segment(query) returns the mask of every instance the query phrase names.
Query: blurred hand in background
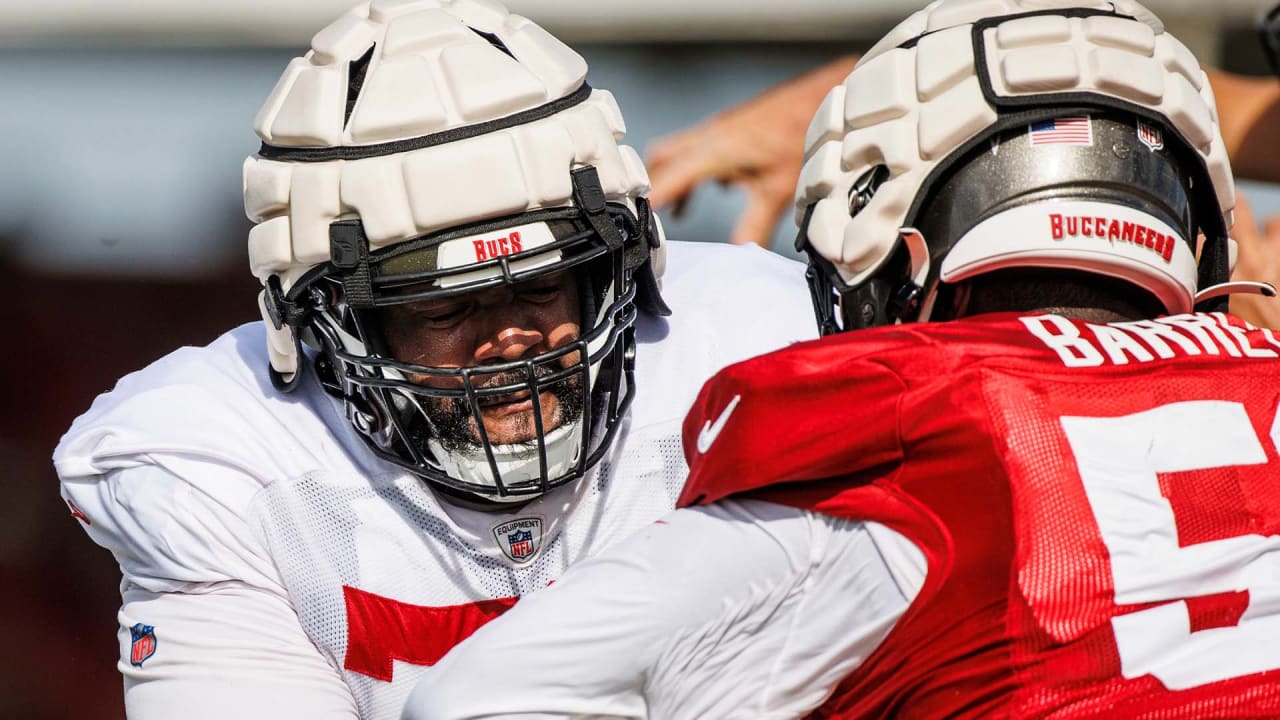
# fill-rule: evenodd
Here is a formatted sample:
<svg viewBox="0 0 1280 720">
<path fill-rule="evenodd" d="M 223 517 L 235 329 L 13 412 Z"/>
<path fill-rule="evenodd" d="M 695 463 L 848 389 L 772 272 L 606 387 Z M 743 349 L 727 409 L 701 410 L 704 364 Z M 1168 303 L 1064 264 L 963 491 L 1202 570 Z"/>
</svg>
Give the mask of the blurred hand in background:
<svg viewBox="0 0 1280 720">
<path fill-rule="evenodd" d="M 1230 235 L 1236 241 L 1238 248 L 1237 262 L 1232 276 L 1233 280 L 1252 280 L 1280 284 L 1280 215 L 1271 216 L 1260 226 L 1244 193 L 1238 193 L 1234 224 Z M 1269 298 L 1258 295 L 1239 294 L 1231 296 L 1230 307 L 1232 313 L 1257 326 L 1280 329 L 1280 298 Z"/>
<path fill-rule="evenodd" d="M 677 216 L 697 185 L 711 181 L 741 188 L 746 194 L 746 205 L 730 238 L 734 244 L 754 243 L 767 248 L 773 231 L 783 213 L 790 208 L 802 165 L 803 140 L 807 124 L 828 92 L 851 72 L 858 57 L 849 55 L 779 85 L 742 104 L 719 113 L 697 125 L 661 138 L 650 147 L 648 159 L 654 207 L 673 207 Z M 1273 78 L 1246 77 L 1209 69 L 1209 79 L 1216 96 L 1224 139 L 1237 177 L 1280 183 L 1280 84 Z M 1273 270 L 1273 274 L 1256 278 L 1277 284 L 1280 278 Z"/>
<path fill-rule="evenodd" d="M 848 56 L 783 83 L 750 100 L 718 114 L 693 127 L 661 138 L 649 148 L 647 162 L 653 189 L 649 197 L 656 208 L 673 207 L 677 216 L 697 186 L 708 181 L 741 188 L 746 194 L 746 205 L 733 230 L 731 241 L 736 244 L 754 243 L 766 248 L 780 216 L 790 208 L 802 165 L 803 139 L 809 122 L 825 95 L 851 72 L 858 57 Z"/>
</svg>

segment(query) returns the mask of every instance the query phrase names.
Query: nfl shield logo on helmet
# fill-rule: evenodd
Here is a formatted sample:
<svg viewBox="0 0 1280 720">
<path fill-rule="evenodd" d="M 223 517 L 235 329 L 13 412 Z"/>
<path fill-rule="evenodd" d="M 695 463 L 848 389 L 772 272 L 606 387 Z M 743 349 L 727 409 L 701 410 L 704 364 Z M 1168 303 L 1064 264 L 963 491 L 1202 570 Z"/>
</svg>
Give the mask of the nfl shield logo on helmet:
<svg viewBox="0 0 1280 720">
<path fill-rule="evenodd" d="M 1164 144 L 1162 130 L 1157 126 L 1140 119 L 1137 122 L 1137 135 L 1140 141 L 1153 152 L 1164 148 Z"/>
<path fill-rule="evenodd" d="M 156 652 L 157 640 L 153 626 L 138 623 L 130 628 L 132 640 L 131 644 L 130 661 L 133 666 L 139 667 Z"/>
<path fill-rule="evenodd" d="M 543 521 L 542 517 L 523 517 L 501 523 L 493 527 L 492 532 L 499 547 L 508 559 L 518 564 L 523 564 L 533 559 L 541 549 Z"/>
</svg>

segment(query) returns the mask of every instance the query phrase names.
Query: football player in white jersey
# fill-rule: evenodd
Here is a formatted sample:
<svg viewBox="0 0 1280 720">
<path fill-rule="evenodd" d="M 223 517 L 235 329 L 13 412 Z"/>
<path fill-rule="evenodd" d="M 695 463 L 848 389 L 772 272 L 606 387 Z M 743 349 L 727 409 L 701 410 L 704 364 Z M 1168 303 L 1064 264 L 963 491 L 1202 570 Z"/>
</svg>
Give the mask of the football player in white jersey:
<svg viewBox="0 0 1280 720">
<path fill-rule="evenodd" d="M 244 164 L 251 268 L 262 284 L 262 321 L 234 329 L 204 348 L 184 348 L 125 378 L 73 424 L 54 453 L 63 495 L 93 540 L 115 553 L 123 574 L 118 636 L 130 718 L 397 717 L 416 679 L 456 643 L 526 594 L 556 581 L 567 566 L 648 524 L 672 508 L 687 473 L 679 437 L 681 420 L 705 378 L 733 362 L 816 334 L 800 265 L 762 251 L 718 244 L 668 243 L 645 199 L 648 178 L 636 152 L 621 143 L 624 121 L 610 93 L 587 86 L 584 59 L 534 24 L 488 0 L 371 0 L 318 33 L 308 54 L 292 61 L 255 121 L 263 147 Z"/>
</svg>

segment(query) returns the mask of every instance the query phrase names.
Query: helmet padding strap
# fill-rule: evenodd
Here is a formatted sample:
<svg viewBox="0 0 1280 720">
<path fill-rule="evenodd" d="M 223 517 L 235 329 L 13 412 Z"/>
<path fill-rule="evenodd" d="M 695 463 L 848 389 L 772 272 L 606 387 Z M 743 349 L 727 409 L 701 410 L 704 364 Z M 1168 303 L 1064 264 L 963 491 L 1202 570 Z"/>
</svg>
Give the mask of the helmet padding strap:
<svg viewBox="0 0 1280 720">
<path fill-rule="evenodd" d="M 651 261 L 651 252 L 658 242 L 651 239 L 645 228 L 653 228 L 653 221 L 647 204 L 639 208 L 644 217 L 638 218 L 638 231 L 642 236 L 625 248 L 627 240 L 608 213 L 606 196 L 600 183 L 596 168 L 588 165 L 571 171 L 574 202 L 591 226 L 611 250 L 622 250 L 627 273 L 631 273 L 637 285 L 637 305 L 642 311 L 655 316 L 669 316 L 672 312 L 662 299 Z"/>
<path fill-rule="evenodd" d="M 1217 238 L 1207 236 L 1198 265 L 1198 287 L 1208 289 L 1226 283 L 1230 276 L 1231 272 L 1228 245 L 1225 237 Z M 1229 302 L 1229 294 L 1208 294 L 1196 303 L 1195 308 L 1196 312 L 1227 312 Z"/>
<path fill-rule="evenodd" d="M 341 279 L 345 299 L 349 307 L 355 310 L 369 309 L 374 307 L 374 301 L 369 262 L 368 241 L 362 225 L 358 220 L 332 223 L 329 228 L 331 260 L 332 264 L 342 272 Z"/>
<path fill-rule="evenodd" d="M 623 248 L 624 240 L 621 233 L 608 214 L 606 198 L 595 167 L 588 165 L 571 171 L 574 202 L 583 213 L 588 222 L 599 236 L 603 239 L 610 250 L 616 251 Z"/>
</svg>

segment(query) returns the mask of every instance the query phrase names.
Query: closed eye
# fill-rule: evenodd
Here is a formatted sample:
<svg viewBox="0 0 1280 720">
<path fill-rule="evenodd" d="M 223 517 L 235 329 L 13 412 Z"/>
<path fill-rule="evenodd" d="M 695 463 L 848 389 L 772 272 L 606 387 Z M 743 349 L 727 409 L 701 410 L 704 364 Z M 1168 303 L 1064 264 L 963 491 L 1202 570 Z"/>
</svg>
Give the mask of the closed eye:
<svg viewBox="0 0 1280 720">
<path fill-rule="evenodd" d="M 518 293 L 521 299 L 537 304 L 544 304 L 552 302 L 560 297 L 562 290 L 558 284 L 548 284 L 521 288 Z"/>
<path fill-rule="evenodd" d="M 410 311 L 412 316 L 434 328 L 446 328 L 458 324 L 470 314 L 474 304 L 469 302 L 448 302 L 450 303 L 412 306 Z"/>
</svg>

